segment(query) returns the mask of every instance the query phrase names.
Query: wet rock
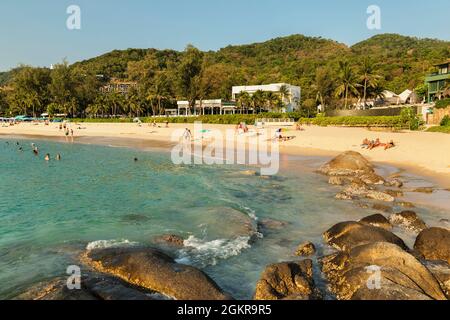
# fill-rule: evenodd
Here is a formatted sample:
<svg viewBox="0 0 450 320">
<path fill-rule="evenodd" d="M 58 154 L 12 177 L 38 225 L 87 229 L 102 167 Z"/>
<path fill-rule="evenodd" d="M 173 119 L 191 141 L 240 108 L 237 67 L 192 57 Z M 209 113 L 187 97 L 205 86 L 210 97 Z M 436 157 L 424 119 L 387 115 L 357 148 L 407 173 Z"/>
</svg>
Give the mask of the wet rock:
<svg viewBox="0 0 450 320">
<path fill-rule="evenodd" d="M 360 223 L 366 224 L 385 229 L 385 230 L 389 230 L 393 229 L 391 224 L 387 218 L 380 214 L 375 214 L 364 218 L 360 220 Z"/>
<path fill-rule="evenodd" d="M 370 188 L 364 183 L 353 182 L 343 190 L 336 198 L 339 199 L 346 199 L 344 200 L 359 198 L 365 198 L 387 202 L 394 202 L 395 199 L 390 195 L 380 191 L 374 190 Z"/>
<path fill-rule="evenodd" d="M 391 206 L 386 205 L 378 203 L 374 203 L 376 204 L 373 204 L 372 209 L 385 212 L 387 213 L 391 213 L 393 209 Z"/>
<path fill-rule="evenodd" d="M 426 225 L 423 221 L 414 211 L 403 211 L 401 212 L 392 214 L 389 218 L 389 221 L 394 225 L 400 226 L 411 231 L 415 232 L 419 232 L 428 227 Z"/>
<path fill-rule="evenodd" d="M 283 299 L 294 300 L 307 300 L 318 299 L 320 295 L 314 284 L 313 275 L 312 260 L 307 260 L 292 262 L 285 262 L 267 266 L 256 286 L 256 291 L 254 297 L 255 300 L 279 300 Z"/>
<path fill-rule="evenodd" d="M 326 257 L 322 261 L 322 269 L 330 284 L 329 289 L 341 300 L 424 300 L 428 299 L 447 300 L 437 280 L 425 266 L 413 256 L 394 244 L 386 242 L 376 242 L 352 248 L 349 252 L 342 252 Z"/>
<path fill-rule="evenodd" d="M 81 280 L 81 289 L 76 289 L 70 290 L 67 286 L 67 280 L 62 278 L 58 278 L 49 282 L 35 285 L 16 298 L 20 300 L 155 300 L 151 296 L 154 292 L 136 288 L 119 279 L 105 275 L 88 273 Z"/>
<path fill-rule="evenodd" d="M 365 183 L 371 185 L 380 185 L 384 184 L 385 180 L 380 176 L 373 172 L 369 172 L 361 175 L 359 175 L 359 179 L 360 179 Z"/>
<path fill-rule="evenodd" d="M 357 175 L 365 173 L 373 173 L 374 171 L 373 167 L 370 162 L 359 153 L 352 151 L 348 151 L 339 155 L 321 167 L 318 171 L 320 173 L 331 176 L 348 176 Z"/>
<path fill-rule="evenodd" d="M 392 196 L 386 193 L 374 190 L 368 190 L 367 194 L 364 196 L 367 198 L 380 201 L 389 202 L 394 202 L 395 200 L 396 199 Z"/>
<path fill-rule="evenodd" d="M 398 205 L 405 208 L 415 208 L 415 205 L 413 203 L 409 202 L 399 201 L 401 202 L 397 202 L 397 206 Z"/>
<path fill-rule="evenodd" d="M 399 190 L 394 190 L 388 189 L 383 191 L 386 192 L 384 193 L 391 195 L 393 197 L 403 197 L 404 195 L 404 193 L 403 192 Z"/>
<path fill-rule="evenodd" d="M 336 176 L 332 176 L 331 178 L 330 176 L 328 183 L 332 185 L 339 185 L 341 186 L 345 184 L 346 183 L 346 179 L 342 177 Z"/>
<path fill-rule="evenodd" d="M 171 245 L 169 246 L 183 247 L 184 245 L 184 238 L 178 235 L 168 234 L 164 235 L 163 235 L 155 237 L 154 240 L 155 243 L 164 244 Z"/>
<path fill-rule="evenodd" d="M 450 299 L 450 266 L 448 263 L 439 261 L 427 261 L 425 265 L 436 278 L 439 281 L 440 285 L 448 299 Z"/>
<path fill-rule="evenodd" d="M 403 187 L 403 182 L 401 180 L 397 179 L 391 179 L 393 180 L 386 181 L 384 184 L 385 186 L 390 187 L 394 187 L 399 188 Z"/>
<path fill-rule="evenodd" d="M 425 193 L 430 194 L 434 192 L 434 189 L 431 187 L 421 187 L 417 188 L 409 190 L 410 192 L 421 193 Z"/>
<path fill-rule="evenodd" d="M 352 196 L 344 192 L 339 192 L 341 193 L 336 194 L 335 199 L 340 200 L 352 200 L 353 198 Z"/>
<path fill-rule="evenodd" d="M 355 247 L 369 243 L 380 242 L 387 242 L 395 244 L 402 248 L 407 249 L 407 248 L 403 241 L 394 234 L 384 229 L 358 222 L 343 222 L 335 225 L 323 234 L 324 239 L 327 244 L 341 251 L 348 251 Z"/>
<path fill-rule="evenodd" d="M 157 250 L 149 248 L 107 248 L 88 251 L 83 258 L 84 262 L 98 271 L 118 277 L 131 284 L 145 288 L 179 300 L 225 300 L 230 299 L 230 296 L 224 293 L 211 278 L 201 271 L 193 267 L 176 263 L 172 258 Z"/>
<path fill-rule="evenodd" d="M 438 260 L 445 261 L 450 264 L 450 231 L 446 229 L 442 228 L 437 228 L 433 227 L 435 228 L 424 229 L 417 237 L 414 245 L 414 249 L 418 252 L 427 260 Z"/>
<path fill-rule="evenodd" d="M 309 242 L 305 242 L 298 247 L 295 254 L 298 256 L 310 256 L 315 254 L 316 250 L 316 249 L 313 243 Z"/>
<path fill-rule="evenodd" d="M 265 230 L 279 230 L 285 228 L 289 223 L 285 221 L 278 220 L 267 218 L 265 219 L 263 219 L 259 220 L 258 225 L 259 228 Z"/>
</svg>

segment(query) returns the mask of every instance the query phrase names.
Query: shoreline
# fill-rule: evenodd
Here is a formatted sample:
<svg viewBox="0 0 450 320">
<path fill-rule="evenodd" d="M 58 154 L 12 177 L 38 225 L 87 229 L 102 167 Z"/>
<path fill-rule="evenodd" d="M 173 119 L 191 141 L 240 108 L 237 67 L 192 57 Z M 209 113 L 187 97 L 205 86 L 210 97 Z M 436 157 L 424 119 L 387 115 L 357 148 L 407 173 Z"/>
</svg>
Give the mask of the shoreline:
<svg viewBox="0 0 450 320">
<path fill-rule="evenodd" d="M 444 189 L 450 188 L 450 156 L 441 151 L 447 141 L 450 146 L 450 135 L 446 135 L 420 132 L 395 133 L 389 132 L 376 132 L 382 141 L 387 140 L 389 136 L 393 136 L 400 141 L 397 147 L 386 151 L 381 148 L 371 150 L 361 149 L 356 141 L 362 140 L 364 136 L 370 137 L 375 134 L 367 129 L 355 128 L 323 127 L 306 126 L 304 131 L 289 131 L 289 135 L 294 136 L 293 140 L 280 143 L 280 155 L 295 156 L 318 156 L 331 158 L 345 151 L 356 151 L 360 153 L 370 161 L 378 165 L 394 166 L 399 171 L 405 171 L 426 178 Z M 109 145 L 116 143 L 120 147 L 130 147 L 145 150 L 155 149 L 167 150 L 175 145 L 171 140 L 172 133 L 178 129 L 188 128 L 193 129 L 193 124 L 171 124 L 169 128 L 155 128 L 145 125 L 140 127 L 135 124 L 84 123 L 76 126 L 74 130 L 74 143 Z M 63 143 L 68 142 L 61 132 L 53 125 L 48 126 L 27 124 L 20 124 L 19 126 L 0 128 L 0 137 L 21 137 L 29 139 L 47 139 Z M 231 125 L 218 125 L 204 124 L 203 128 L 210 130 L 218 130 L 222 132 L 235 128 Z M 428 150 L 417 152 L 415 143 L 427 146 Z M 406 144 L 413 145 L 412 150 L 406 150 Z M 77 130 L 78 126 L 87 128 L 83 130 Z M 436 141 L 438 137 L 443 141 Z M 224 144 L 227 144 L 227 140 L 223 140 Z M 429 166 L 424 165 L 429 162 Z"/>
</svg>

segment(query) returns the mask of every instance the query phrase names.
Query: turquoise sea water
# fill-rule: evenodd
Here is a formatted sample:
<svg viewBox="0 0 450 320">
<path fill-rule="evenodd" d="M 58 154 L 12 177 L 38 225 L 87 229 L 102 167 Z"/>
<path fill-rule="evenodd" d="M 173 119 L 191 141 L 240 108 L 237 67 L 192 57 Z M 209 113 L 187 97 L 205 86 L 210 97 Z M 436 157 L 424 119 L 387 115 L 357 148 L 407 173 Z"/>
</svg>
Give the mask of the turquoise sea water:
<svg viewBox="0 0 450 320">
<path fill-rule="evenodd" d="M 248 168 L 233 166 L 176 166 L 171 163 L 169 153 L 162 151 L 147 151 L 106 146 L 61 143 L 45 141 L 17 140 L 1 138 L 0 143 L 0 299 L 12 298 L 32 284 L 65 274 L 67 266 L 76 263 L 78 254 L 88 246 L 95 247 L 114 245 L 154 245 L 154 237 L 163 234 L 179 234 L 188 239 L 184 249 L 170 251 L 175 258 L 203 269 L 225 290 L 240 299 L 251 298 L 258 278 L 267 264 L 296 259 L 293 254 L 297 245 L 306 240 L 321 244 L 321 234 L 336 222 L 359 219 L 375 212 L 333 198 L 337 189 L 326 184 L 326 179 L 311 171 L 325 160 L 321 158 L 283 158 L 281 171 L 277 176 L 270 179 L 240 174 Z M 246 226 L 266 218 L 272 218 L 289 223 L 280 230 L 263 231 L 256 234 Z M 422 207 L 419 211 L 430 225 L 450 216 L 447 210 Z M 46 162 L 42 159 L 47 151 L 53 157 L 60 152 L 63 160 Z M 31 142 L 35 142 L 41 151 L 37 158 L 31 151 Z M 20 143 L 24 151 L 19 151 L 16 141 Z M 319 246 L 319 252 L 329 249 Z"/>
</svg>

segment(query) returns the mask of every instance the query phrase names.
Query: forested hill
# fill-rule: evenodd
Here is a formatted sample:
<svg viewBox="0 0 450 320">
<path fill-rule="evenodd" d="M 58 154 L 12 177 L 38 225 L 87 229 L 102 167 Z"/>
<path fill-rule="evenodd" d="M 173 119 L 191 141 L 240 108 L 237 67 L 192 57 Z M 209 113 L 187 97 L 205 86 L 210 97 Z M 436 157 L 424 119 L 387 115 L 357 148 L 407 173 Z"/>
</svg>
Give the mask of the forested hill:
<svg viewBox="0 0 450 320">
<path fill-rule="evenodd" d="M 217 51 L 205 52 L 205 72 L 213 77 L 217 78 L 212 96 L 225 98 L 231 85 L 254 84 L 277 82 L 285 82 L 302 86 L 305 95 L 311 98 L 314 94 L 313 88 L 322 77 L 333 80 L 337 73 L 339 60 L 348 60 L 356 72 L 365 56 L 372 58 L 381 77 L 381 85 L 396 92 L 400 92 L 407 88 L 412 89 L 423 83 L 425 74 L 431 71 L 434 64 L 450 58 L 450 42 L 431 39 L 421 39 L 393 34 L 378 35 L 349 47 L 344 44 L 327 39 L 297 35 L 273 39 L 262 43 L 226 47 Z M 144 61 L 149 56 L 156 57 L 160 64 L 159 68 L 165 68 L 171 65 L 176 65 L 183 53 L 172 50 L 140 49 L 130 49 L 126 50 L 116 50 L 101 56 L 73 64 L 73 68 L 80 68 L 110 77 L 131 78 L 145 65 Z M 0 81 L 8 81 L 8 73 L 0 74 Z"/>
</svg>

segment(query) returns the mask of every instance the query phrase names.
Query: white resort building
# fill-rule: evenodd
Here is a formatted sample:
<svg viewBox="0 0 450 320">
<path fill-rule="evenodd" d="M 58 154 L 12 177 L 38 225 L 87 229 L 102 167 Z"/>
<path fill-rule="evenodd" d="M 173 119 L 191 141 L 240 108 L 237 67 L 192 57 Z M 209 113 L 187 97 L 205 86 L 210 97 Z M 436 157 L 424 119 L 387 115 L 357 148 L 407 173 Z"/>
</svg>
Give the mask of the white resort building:
<svg viewBox="0 0 450 320">
<path fill-rule="evenodd" d="M 282 95 L 282 100 L 285 106 L 282 112 L 290 112 L 296 110 L 299 106 L 301 102 L 301 88 L 297 86 L 293 86 L 285 83 L 280 83 L 276 84 L 247 86 L 236 86 L 232 87 L 232 101 L 228 101 L 220 99 L 204 100 L 197 100 L 194 109 L 190 106 L 188 101 L 177 101 L 177 109 L 172 109 L 166 110 L 166 115 L 190 116 L 193 115 L 211 115 L 234 114 L 239 112 L 243 112 L 243 110 L 237 107 L 237 103 L 236 101 L 241 93 L 246 92 L 251 96 L 258 91 L 271 92 Z M 281 94 L 282 88 L 285 93 Z"/>
<path fill-rule="evenodd" d="M 232 114 L 236 112 L 236 102 L 225 101 L 221 99 L 214 99 L 212 100 L 197 100 L 195 106 L 194 111 L 189 105 L 188 101 L 177 101 L 178 109 L 178 115 L 182 116 L 193 115 L 197 115 Z"/>
<path fill-rule="evenodd" d="M 277 84 L 260 85 L 240 86 L 236 86 L 232 87 L 232 99 L 235 101 L 242 92 L 246 92 L 252 95 L 258 91 L 269 92 L 280 93 L 282 88 L 284 87 L 287 89 L 288 95 L 282 96 L 283 102 L 286 106 L 286 110 L 285 111 L 289 112 L 293 111 L 297 109 L 301 102 L 301 89 L 299 86 L 295 86 L 285 83 L 275 83 Z"/>
</svg>

